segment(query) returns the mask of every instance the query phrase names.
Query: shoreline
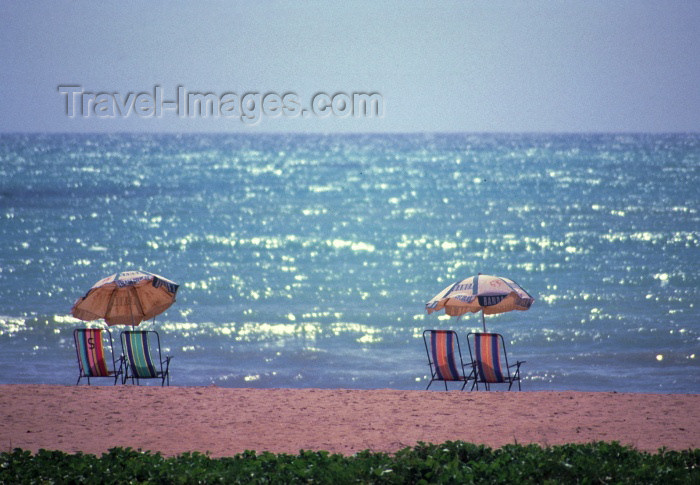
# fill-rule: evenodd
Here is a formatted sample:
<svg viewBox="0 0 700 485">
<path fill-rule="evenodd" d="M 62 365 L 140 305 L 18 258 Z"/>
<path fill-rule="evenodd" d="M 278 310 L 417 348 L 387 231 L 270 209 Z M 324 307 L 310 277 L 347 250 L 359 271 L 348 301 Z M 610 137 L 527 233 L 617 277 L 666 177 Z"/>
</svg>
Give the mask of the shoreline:
<svg viewBox="0 0 700 485">
<path fill-rule="evenodd" d="M 3 451 L 19 448 L 33 452 L 43 449 L 87 453 L 99 455 L 114 447 L 129 447 L 171 456 L 196 451 L 209 454 L 213 457 L 230 456 L 247 450 L 297 454 L 301 449 L 350 455 L 365 450 L 393 453 L 421 442 L 438 444 L 447 441 L 464 441 L 498 448 L 508 444 L 537 444 L 544 446 L 601 441 L 615 441 L 653 454 L 663 447 L 671 450 L 700 449 L 700 395 L 562 391 L 495 391 L 487 392 L 321 389 L 267 389 L 200 387 L 110 386 L 72 386 L 7 384 L 0 386 L 0 446 Z"/>
</svg>

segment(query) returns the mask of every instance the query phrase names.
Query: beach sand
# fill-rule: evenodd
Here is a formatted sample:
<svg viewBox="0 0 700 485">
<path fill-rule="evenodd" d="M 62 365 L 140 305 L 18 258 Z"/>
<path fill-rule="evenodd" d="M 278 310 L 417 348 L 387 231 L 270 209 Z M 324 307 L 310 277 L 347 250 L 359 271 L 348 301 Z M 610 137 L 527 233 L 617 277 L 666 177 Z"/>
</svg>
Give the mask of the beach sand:
<svg viewBox="0 0 700 485">
<path fill-rule="evenodd" d="M 94 386 L 0 385 L 0 445 L 5 452 L 18 447 L 34 452 L 43 449 L 100 454 L 113 447 L 127 447 L 161 453 L 170 456 L 189 451 L 207 452 L 214 457 L 235 455 L 246 450 L 297 453 L 301 450 L 321 450 L 348 455 L 364 450 L 391 452 L 423 442 L 440 443 L 450 440 L 461 440 L 497 448 L 510 443 L 550 445 L 599 441 L 617 441 L 644 451 L 655 452 L 662 447 L 677 450 L 700 447 L 700 395 L 676 395 L 594 392 L 487 392 L 315 389 L 237 389 L 210 387 Z"/>
</svg>

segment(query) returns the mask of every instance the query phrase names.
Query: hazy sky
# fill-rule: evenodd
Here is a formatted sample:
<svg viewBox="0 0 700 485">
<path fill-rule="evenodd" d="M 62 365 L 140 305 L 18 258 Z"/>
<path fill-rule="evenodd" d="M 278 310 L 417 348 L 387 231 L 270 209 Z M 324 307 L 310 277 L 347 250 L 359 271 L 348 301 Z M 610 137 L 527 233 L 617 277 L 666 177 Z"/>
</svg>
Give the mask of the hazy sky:
<svg viewBox="0 0 700 485">
<path fill-rule="evenodd" d="M 414 2 L 96 2 L 62 1 L 44 2 L 0 2 L 0 132 L 193 131 L 253 132 L 697 132 L 700 128 L 700 1 L 678 1 Z M 163 101 L 177 101 L 179 88 L 189 93 L 211 93 L 223 109 L 217 117 L 176 113 L 175 104 L 157 107 L 157 86 Z M 382 117 L 344 116 L 343 103 L 355 93 L 377 93 L 382 100 Z M 319 98 L 320 116 L 306 114 L 318 92 L 330 95 Z M 273 94 L 265 112 L 261 111 L 263 95 Z M 248 93 L 246 117 L 240 104 Z M 325 106 L 338 92 L 337 105 Z"/>
</svg>

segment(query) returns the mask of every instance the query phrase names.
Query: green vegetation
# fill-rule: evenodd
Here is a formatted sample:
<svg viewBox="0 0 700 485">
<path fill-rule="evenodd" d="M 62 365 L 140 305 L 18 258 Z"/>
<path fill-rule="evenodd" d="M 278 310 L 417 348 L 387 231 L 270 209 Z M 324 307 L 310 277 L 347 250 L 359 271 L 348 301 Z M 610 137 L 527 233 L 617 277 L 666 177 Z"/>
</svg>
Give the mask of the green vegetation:
<svg viewBox="0 0 700 485">
<path fill-rule="evenodd" d="M 127 483 L 178 484 L 213 483 L 240 484 L 263 483 L 286 484 L 301 483 L 342 484 L 350 483 L 405 484 L 440 483 L 553 483 L 631 483 L 700 484 L 700 449 L 683 451 L 660 450 L 655 454 L 640 452 L 614 442 L 546 447 L 534 445 L 510 445 L 497 449 L 461 442 L 448 442 L 440 445 L 422 444 L 391 454 L 364 451 L 350 457 L 326 452 L 301 451 L 298 455 L 246 452 L 228 458 L 212 458 L 202 453 L 187 453 L 167 459 L 162 454 L 115 448 L 100 456 L 41 450 L 36 454 L 18 449 L 0 454 L 0 483 L 93 483 L 98 484 Z"/>
</svg>

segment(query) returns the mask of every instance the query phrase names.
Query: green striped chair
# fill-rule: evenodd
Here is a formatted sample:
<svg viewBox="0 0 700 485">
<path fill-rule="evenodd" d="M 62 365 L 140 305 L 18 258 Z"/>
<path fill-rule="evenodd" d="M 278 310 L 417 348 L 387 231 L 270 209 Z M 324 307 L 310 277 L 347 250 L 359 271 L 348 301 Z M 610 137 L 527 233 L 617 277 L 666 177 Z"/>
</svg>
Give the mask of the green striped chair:
<svg viewBox="0 0 700 485">
<path fill-rule="evenodd" d="M 518 390 L 521 390 L 520 366 L 526 361 L 518 361 L 514 364 L 509 365 L 506 351 L 503 336 L 496 333 L 468 333 L 467 341 L 476 378 L 472 386 L 479 390 L 479 383 L 483 383 L 487 392 L 492 384 L 508 384 L 509 391 L 516 381 L 518 384 Z M 474 349 L 472 354 L 472 342 Z"/>
<path fill-rule="evenodd" d="M 90 378 L 113 378 L 115 386 L 119 377 L 122 373 L 122 362 L 121 358 L 119 359 L 120 365 L 117 369 L 113 346 L 113 341 L 110 331 L 97 328 L 84 328 L 82 329 L 75 329 L 73 333 L 75 342 L 79 369 L 79 375 L 76 385 L 79 385 L 80 381 L 83 377 L 87 378 L 88 385 L 90 385 Z M 108 341 L 112 362 L 112 370 L 109 369 L 105 355 L 105 345 L 104 334 L 108 337 Z"/>
<path fill-rule="evenodd" d="M 169 386 L 169 363 L 173 356 L 166 356 L 165 359 L 162 358 L 159 335 L 156 331 L 123 331 L 120 336 L 125 362 L 125 370 L 123 378 L 124 384 L 131 377 L 132 383 L 140 384 L 140 379 L 160 379 L 162 387 L 166 382 Z M 155 355 L 158 359 L 154 359 Z"/>
</svg>

